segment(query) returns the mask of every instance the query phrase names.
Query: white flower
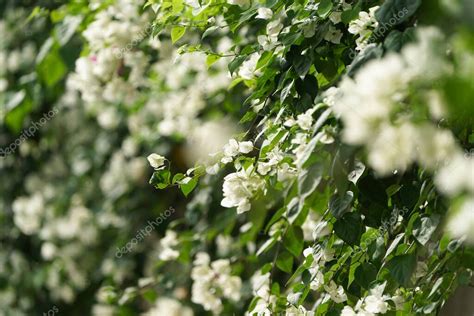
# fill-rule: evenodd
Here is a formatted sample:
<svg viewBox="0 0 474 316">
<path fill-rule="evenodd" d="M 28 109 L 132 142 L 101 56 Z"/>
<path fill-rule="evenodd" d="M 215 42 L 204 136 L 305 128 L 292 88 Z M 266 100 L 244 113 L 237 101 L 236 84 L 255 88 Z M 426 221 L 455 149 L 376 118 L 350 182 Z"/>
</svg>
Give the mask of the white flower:
<svg viewBox="0 0 474 316">
<path fill-rule="evenodd" d="M 245 141 L 243 142 L 239 142 L 239 152 L 242 153 L 246 154 L 251 152 L 252 151 L 254 147 L 253 148 L 253 143 L 250 141 Z"/>
<path fill-rule="evenodd" d="M 100 112 L 101 113 L 97 116 L 97 120 L 99 124 L 99 125 L 105 129 L 112 129 L 118 126 L 118 125 L 120 121 L 120 117 L 118 113 L 115 109 L 114 107 L 109 107 L 104 110 Z"/>
<path fill-rule="evenodd" d="M 326 291 L 330 296 L 332 300 L 336 303 L 341 303 L 347 300 L 347 297 L 342 286 L 337 286 L 335 282 L 332 279 L 329 284 L 330 285 L 324 285 L 324 287 Z"/>
<path fill-rule="evenodd" d="M 331 25 L 330 24 L 329 28 L 324 37 L 325 40 L 331 42 L 335 44 L 340 44 L 340 41 L 343 35 L 343 33 L 338 29 Z"/>
<path fill-rule="evenodd" d="M 320 270 L 318 266 L 316 266 L 311 268 L 310 267 L 309 271 L 312 277 L 312 279 L 310 283 L 310 288 L 315 291 L 319 290 L 319 289 L 324 283 L 324 276 L 322 272 Z"/>
<path fill-rule="evenodd" d="M 469 192 L 470 194 L 474 194 L 474 181 L 472 175 L 474 168 L 474 157 L 471 155 L 466 155 L 459 151 L 457 151 L 451 155 L 454 155 L 439 169 L 435 178 L 435 182 L 440 191 L 450 196 L 452 196 L 464 192 Z"/>
<path fill-rule="evenodd" d="M 184 306 L 178 301 L 174 299 L 166 297 L 161 297 L 155 302 L 155 306 L 154 306 L 142 316 L 159 316 L 163 315 L 172 316 L 193 316 L 193 312 L 191 308 Z"/>
<path fill-rule="evenodd" d="M 345 306 L 341 312 L 341 316 L 355 316 L 359 315 L 351 308 L 353 307 L 347 306 Z"/>
<path fill-rule="evenodd" d="M 239 214 L 250 210 L 250 199 L 263 185 L 263 180 L 253 172 L 253 168 L 249 168 L 247 169 L 243 169 L 235 173 L 227 175 L 224 179 L 223 190 L 224 198 L 221 202 L 221 205 L 227 208 L 237 207 L 237 213 Z"/>
<path fill-rule="evenodd" d="M 227 157 L 233 157 L 239 154 L 239 142 L 234 139 L 230 139 L 228 144 L 225 145 L 223 149 L 224 155 Z"/>
<path fill-rule="evenodd" d="M 47 242 L 43 244 L 41 248 L 41 256 L 46 260 L 51 260 L 57 252 L 57 248 L 54 244 L 50 242 Z"/>
<path fill-rule="evenodd" d="M 288 307 L 287 308 L 285 312 L 285 316 L 310 316 L 314 315 L 314 312 L 308 312 L 304 306 L 300 305 L 297 307 L 292 305 Z M 301 293 L 297 293 L 297 295 L 301 295 Z"/>
<path fill-rule="evenodd" d="M 256 71 L 257 63 L 260 58 L 260 54 L 256 53 L 253 53 L 248 60 L 244 61 L 241 66 L 238 73 L 239 76 L 246 80 L 250 80 L 254 78 L 260 74 Z"/>
<path fill-rule="evenodd" d="M 329 18 L 333 24 L 337 24 L 341 22 L 341 18 L 342 12 L 333 11 L 329 16 Z"/>
<path fill-rule="evenodd" d="M 367 45 L 367 42 L 372 32 L 378 25 L 378 23 L 375 17 L 375 12 L 378 8 L 378 6 L 369 9 L 369 12 L 361 11 L 359 14 L 359 18 L 354 20 L 350 22 L 348 30 L 351 33 L 359 36 L 356 41 L 357 46 L 356 50 L 362 51 Z"/>
<path fill-rule="evenodd" d="M 283 25 L 280 20 L 281 19 L 276 19 L 276 20 L 269 22 L 266 27 L 267 35 L 271 37 L 277 37 L 282 29 L 283 29 Z"/>
<path fill-rule="evenodd" d="M 444 46 L 440 45 L 445 40 L 441 31 L 435 27 L 424 27 L 417 30 L 417 41 L 406 46 L 402 49 L 401 53 L 407 65 L 406 69 L 409 76 L 423 77 L 426 80 L 434 80 L 447 71 L 449 67 L 445 60 L 445 53 L 441 48 Z M 436 64 L 436 68 L 432 66 Z"/>
<path fill-rule="evenodd" d="M 246 7 L 250 5 L 250 0 L 228 0 L 227 2 L 232 5 L 237 5 L 241 7 Z"/>
<path fill-rule="evenodd" d="M 206 172 L 211 175 L 216 175 L 218 173 L 219 169 L 219 164 L 217 163 L 215 164 L 214 164 L 210 166 L 206 167 Z"/>
<path fill-rule="evenodd" d="M 257 14 L 256 18 L 263 19 L 267 20 L 272 18 L 273 14 L 273 12 L 270 8 L 266 8 L 262 7 L 258 9 L 258 16 Z"/>
<path fill-rule="evenodd" d="M 364 301 L 365 305 L 364 309 L 369 312 L 374 314 L 379 313 L 383 314 L 387 312 L 388 308 L 388 305 L 381 296 L 370 295 L 366 297 Z"/>
<path fill-rule="evenodd" d="M 158 154 L 155 153 L 148 155 L 147 159 L 149 163 L 153 168 L 157 169 L 164 165 L 166 158 Z"/>
<path fill-rule="evenodd" d="M 211 164 L 217 162 L 213 158 L 217 152 L 221 151 L 222 149 L 233 135 L 237 133 L 237 129 L 234 123 L 230 120 L 224 119 L 214 120 L 201 123 L 190 131 L 190 134 L 187 135 L 187 143 L 185 148 L 186 152 L 186 159 L 190 165 L 194 165 L 197 163 Z"/>
<path fill-rule="evenodd" d="M 380 174 L 388 174 L 394 170 L 406 170 L 416 157 L 415 155 L 417 136 L 418 138 L 417 130 L 412 124 L 407 123 L 397 127 L 387 125 L 381 128 L 380 133 L 373 143 L 370 145 L 369 154 L 369 161 L 372 167 Z"/>
<path fill-rule="evenodd" d="M 309 109 L 304 113 L 297 116 L 297 123 L 301 129 L 305 130 L 309 130 L 311 127 L 313 122 L 313 118 L 312 116 L 314 112 L 314 109 Z"/>
<path fill-rule="evenodd" d="M 331 107 L 335 105 L 336 102 L 340 96 L 340 89 L 336 87 L 331 87 L 325 91 L 323 95 L 324 95 L 324 97 L 323 101 L 326 105 L 331 106 Z"/>
<path fill-rule="evenodd" d="M 262 175 L 266 175 L 271 170 L 272 166 L 268 163 L 263 162 L 259 162 L 257 166 L 257 172 Z"/>
<path fill-rule="evenodd" d="M 257 38 L 258 43 L 262 46 L 263 50 L 268 51 L 272 50 L 277 45 L 278 41 L 278 37 L 275 36 L 259 35 Z"/>
<path fill-rule="evenodd" d="M 4 78 L 0 78 L 0 93 L 6 91 L 8 87 L 8 81 Z"/>
<path fill-rule="evenodd" d="M 417 138 L 419 141 L 417 147 L 418 159 L 424 167 L 431 169 L 438 167 L 441 163 L 447 161 L 457 149 L 454 137 L 450 131 L 437 128 L 431 124 L 423 124 L 417 128 L 419 135 Z"/>
<path fill-rule="evenodd" d="M 23 233 L 27 235 L 31 235 L 38 231 L 40 227 L 40 222 L 44 212 L 44 201 L 42 195 L 37 193 L 31 197 L 20 197 L 15 200 L 12 205 L 14 216 L 14 223 Z"/>
<path fill-rule="evenodd" d="M 270 273 L 262 274 L 261 275 L 261 271 L 257 271 L 251 278 L 252 290 L 253 295 L 260 297 L 266 300 L 269 298 L 270 294 Z"/>
<path fill-rule="evenodd" d="M 253 143 L 249 141 L 242 142 L 238 142 L 238 141 L 234 139 L 230 139 L 228 143 L 224 146 L 223 150 L 224 156 L 221 160 L 222 163 L 228 163 L 232 161 L 234 157 L 238 155 L 240 153 L 246 154 L 252 151 L 253 149 Z"/>
<path fill-rule="evenodd" d="M 297 172 L 297 170 L 289 165 L 288 163 L 284 163 L 278 168 L 277 175 L 277 180 L 281 182 L 284 182 L 292 179 L 296 176 Z"/>
<path fill-rule="evenodd" d="M 202 305 L 205 310 L 212 311 L 216 314 L 219 314 L 222 310 L 222 298 L 226 298 L 235 301 L 240 300 L 240 293 L 242 282 L 239 277 L 230 275 L 231 269 L 229 260 L 225 259 L 217 260 L 211 263 L 208 255 L 204 253 L 198 253 L 191 274 L 193 280 L 192 291 L 192 300 L 194 303 Z"/>
<path fill-rule="evenodd" d="M 179 251 L 172 249 L 178 245 L 178 237 L 176 232 L 172 230 L 167 230 L 165 235 L 160 241 L 160 248 L 159 259 L 165 261 L 170 261 L 175 259 L 179 257 Z"/>
<path fill-rule="evenodd" d="M 184 2 L 188 5 L 195 9 L 200 8 L 200 5 L 199 0 L 185 0 Z"/>
<path fill-rule="evenodd" d="M 217 253 L 221 256 L 226 256 L 230 252 L 232 248 L 233 240 L 231 236 L 225 235 L 218 235 L 216 239 Z"/>
<path fill-rule="evenodd" d="M 468 244 L 474 244 L 474 196 L 472 196 L 464 202 L 461 206 L 459 210 L 448 220 L 447 230 L 454 238 L 465 239 Z M 472 182 L 472 176 L 471 179 Z"/>
</svg>

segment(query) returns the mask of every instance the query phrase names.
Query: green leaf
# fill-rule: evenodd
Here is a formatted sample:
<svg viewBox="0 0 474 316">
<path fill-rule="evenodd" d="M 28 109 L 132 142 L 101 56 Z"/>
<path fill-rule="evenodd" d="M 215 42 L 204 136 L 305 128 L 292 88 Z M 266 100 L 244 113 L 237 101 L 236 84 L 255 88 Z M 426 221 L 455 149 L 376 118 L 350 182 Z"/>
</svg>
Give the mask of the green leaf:
<svg viewBox="0 0 474 316">
<path fill-rule="evenodd" d="M 292 80 L 282 89 L 280 97 L 280 102 L 283 103 L 287 99 L 291 92 L 295 82 L 295 80 Z"/>
<path fill-rule="evenodd" d="M 37 71 L 40 77 L 45 84 L 49 87 L 51 87 L 55 85 L 64 77 L 67 72 L 67 68 L 60 55 L 58 49 L 54 48 L 45 57 L 37 66 Z"/>
<path fill-rule="evenodd" d="M 429 241 L 431 236 L 437 228 L 440 221 L 440 217 L 434 213 L 431 217 L 424 217 L 416 221 L 414 225 L 413 234 L 414 236 L 420 244 L 425 245 Z"/>
<path fill-rule="evenodd" d="M 358 17 L 359 15 L 360 10 L 360 6 L 358 5 L 349 10 L 343 11 L 341 14 L 341 21 L 345 24 L 347 24 Z"/>
<path fill-rule="evenodd" d="M 209 68 L 221 58 L 219 57 L 221 56 L 217 55 L 211 54 L 213 55 L 208 55 L 206 60 L 206 64 L 208 68 Z"/>
<path fill-rule="evenodd" d="M 283 240 L 283 244 L 288 251 L 296 257 L 298 257 L 301 255 L 303 248 L 304 240 L 303 233 L 300 227 L 289 226 L 286 235 L 285 235 Z"/>
<path fill-rule="evenodd" d="M 171 175 L 170 171 L 166 169 L 162 169 L 154 172 L 149 182 L 153 186 L 158 189 L 163 189 L 168 187 L 170 183 L 170 179 Z"/>
<path fill-rule="evenodd" d="M 397 235 L 392 242 L 386 252 L 384 258 L 386 258 L 395 250 L 399 243 L 405 235 L 404 233 L 401 233 Z"/>
<path fill-rule="evenodd" d="M 386 267 L 389 271 L 392 277 L 400 284 L 404 286 L 408 286 L 412 275 L 416 267 L 416 258 L 415 254 L 407 254 L 403 255 L 397 256 L 393 258 L 387 263 Z"/>
<path fill-rule="evenodd" d="M 271 51 L 265 51 L 261 56 L 258 61 L 257 64 L 256 69 L 259 69 L 265 66 L 272 60 L 273 56 L 273 52 Z"/>
<path fill-rule="evenodd" d="M 343 196 L 339 196 L 338 194 L 332 196 L 329 202 L 329 209 L 333 216 L 337 218 L 337 219 L 341 218 L 344 214 L 350 210 L 350 207 L 352 203 L 353 197 L 354 197 L 353 192 L 349 191 L 347 191 Z"/>
<path fill-rule="evenodd" d="M 174 175 L 172 181 L 173 185 L 174 184 L 180 181 L 185 178 L 185 175 L 181 173 L 178 173 Z"/>
<path fill-rule="evenodd" d="M 204 39 L 216 31 L 219 27 L 217 26 L 212 26 L 208 28 L 207 28 L 205 32 L 203 34 L 201 38 L 202 39 Z"/>
<path fill-rule="evenodd" d="M 185 34 L 186 28 L 182 26 L 176 26 L 172 28 L 171 33 L 171 37 L 173 45 L 175 43 Z"/>
<path fill-rule="evenodd" d="M 24 90 L 20 90 L 12 95 L 9 99 L 5 107 L 8 112 L 5 117 L 5 122 L 9 129 L 18 134 L 23 126 L 23 124 L 25 119 L 31 111 L 33 107 L 33 104 L 31 100 L 26 94 Z"/>
<path fill-rule="evenodd" d="M 366 262 L 359 266 L 355 272 L 355 280 L 357 284 L 358 284 L 365 289 L 370 289 L 370 285 L 372 281 L 376 280 L 378 270 L 377 269 L 372 263 Z"/>
<path fill-rule="evenodd" d="M 193 191 L 196 186 L 198 182 L 197 178 L 190 178 L 190 180 L 185 183 L 181 181 L 180 188 L 182 192 L 186 197 Z"/>
<path fill-rule="evenodd" d="M 173 8 L 172 13 L 174 14 L 178 14 L 182 11 L 184 7 L 183 0 L 172 0 L 172 6 Z"/>
<path fill-rule="evenodd" d="M 358 244 L 362 235 L 364 231 L 364 228 L 360 214 L 352 212 L 353 213 L 346 213 L 342 218 L 337 220 L 334 224 L 334 230 L 337 236 L 341 238 L 343 241 L 352 246 Z"/>
<path fill-rule="evenodd" d="M 251 110 L 245 113 L 245 114 L 239 122 L 241 124 L 249 122 L 253 120 L 254 120 L 257 115 L 258 114 Z"/>
<path fill-rule="evenodd" d="M 231 75 L 240 67 L 242 63 L 246 60 L 247 56 L 237 56 L 229 63 L 228 68 Z"/>
<path fill-rule="evenodd" d="M 274 237 L 267 239 L 260 247 L 256 253 L 256 256 L 258 256 L 264 253 L 269 250 L 275 245 L 277 241 Z"/>
<path fill-rule="evenodd" d="M 401 50 L 402 44 L 403 33 L 397 30 L 392 30 L 386 38 L 384 42 L 384 47 L 388 50 L 397 52 Z"/>
<path fill-rule="evenodd" d="M 324 170 L 322 164 L 316 163 L 301 172 L 298 179 L 298 189 L 300 197 L 304 200 L 305 199 L 312 194 L 319 184 L 321 182 Z"/>
<path fill-rule="evenodd" d="M 321 0 L 318 7 L 317 12 L 320 17 L 323 18 L 327 17 L 331 11 L 333 7 L 333 5 L 332 0 Z"/>
<path fill-rule="evenodd" d="M 298 76 L 303 79 L 305 77 L 309 70 L 312 64 L 312 58 L 306 55 L 301 55 L 294 59 L 293 60 L 293 65 Z"/>
<path fill-rule="evenodd" d="M 398 25 L 408 20 L 416 11 L 421 4 L 422 0 L 386 0 L 381 6 L 375 13 L 375 16 L 378 22 L 383 26 L 385 25 L 391 27 Z"/>
<path fill-rule="evenodd" d="M 289 273 L 293 272 L 292 271 L 293 261 L 293 257 L 289 252 L 285 251 L 284 251 L 279 254 L 276 262 L 276 266 L 281 270 L 284 272 Z"/>
</svg>

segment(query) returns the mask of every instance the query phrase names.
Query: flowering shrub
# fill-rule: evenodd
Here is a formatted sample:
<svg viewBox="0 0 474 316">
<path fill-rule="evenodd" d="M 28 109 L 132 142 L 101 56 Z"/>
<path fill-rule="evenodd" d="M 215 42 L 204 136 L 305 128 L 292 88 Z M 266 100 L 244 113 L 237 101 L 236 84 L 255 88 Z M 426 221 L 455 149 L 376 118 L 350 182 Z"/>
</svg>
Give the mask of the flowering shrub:
<svg viewBox="0 0 474 316">
<path fill-rule="evenodd" d="M 8 316 L 56 309 L 59 313 L 105 315 L 407 315 L 438 314 L 457 287 L 471 284 L 474 261 L 474 179 L 473 134 L 474 14 L 470 1 L 373 0 L 361 1 L 327 0 L 163 0 L 113 0 L 109 1 L 71 1 L 63 5 L 50 0 L 33 9 L 28 1 L 1 5 L 0 33 L 6 39 L 0 48 L 1 145 L 17 144 L 17 151 L 2 150 L 0 170 L 10 181 L 1 183 L 2 239 L 6 244 L 0 251 L 0 300 Z M 32 135 L 21 133 L 52 108 L 55 114 Z M 30 27 L 27 35 L 13 21 L 21 20 Z"/>
</svg>

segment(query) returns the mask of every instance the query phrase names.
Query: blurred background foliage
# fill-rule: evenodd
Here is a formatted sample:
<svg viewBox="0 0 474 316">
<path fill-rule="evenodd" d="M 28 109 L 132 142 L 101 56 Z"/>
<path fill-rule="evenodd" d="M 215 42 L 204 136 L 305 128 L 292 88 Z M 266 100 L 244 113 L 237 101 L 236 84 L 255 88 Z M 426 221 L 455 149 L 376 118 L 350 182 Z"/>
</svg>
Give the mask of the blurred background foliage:
<svg viewBox="0 0 474 316">
<path fill-rule="evenodd" d="M 199 177 L 198 189 L 187 198 L 178 189 L 157 190 L 147 183 L 153 174 L 145 157 L 154 152 L 164 154 L 171 163 L 172 174 L 183 174 L 204 156 L 217 151 L 235 134 L 252 140 L 262 131 L 259 123 L 285 109 L 285 115 L 296 117 L 312 107 L 320 92 L 336 84 L 350 66 L 353 72 L 373 57 L 380 57 L 382 50 L 398 52 L 413 39 L 412 28 L 421 25 L 435 25 L 447 35 L 452 46 L 448 56 L 455 70 L 434 84 L 448 101 L 448 126 L 467 151 L 473 146 L 474 90 L 473 71 L 464 69 L 466 52 L 474 52 L 474 3 L 469 0 L 423 1 L 415 16 L 396 27 L 390 41 L 385 37 L 371 57 L 352 63 L 348 50 L 355 48 L 353 36 L 345 32 L 345 38 L 352 46 L 334 48 L 329 42 L 323 45 L 293 36 L 296 31 L 283 35 L 284 59 L 268 53 L 264 76 L 257 81 L 228 78 L 227 71 L 236 72 L 257 47 L 255 36 L 267 26 L 261 21 L 247 22 L 239 7 L 220 2 L 206 14 L 218 16 L 224 6 L 227 20 L 249 25 L 241 33 L 215 29 L 206 34 L 206 28 L 177 29 L 163 28 L 162 17 L 143 3 L 104 1 L 41 1 L 5 0 L 0 3 L 0 143 L 4 148 L 22 139 L 12 154 L 0 159 L 0 241 L 0 313 L 7 315 L 28 315 L 46 312 L 56 305 L 61 313 L 72 315 L 135 315 L 149 309 L 160 296 L 172 296 L 192 307 L 197 315 L 211 314 L 190 301 L 192 260 L 198 251 L 204 250 L 216 257 L 233 258 L 232 272 L 245 280 L 243 299 L 232 304 L 225 303 L 223 315 L 242 314 L 252 302 L 251 276 L 258 270 L 270 270 L 263 263 L 274 263 L 279 253 L 273 249 L 256 256 L 254 248 L 270 241 L 268 230 L 285 210 L 296 187 L 271 182 L 266 196 L 256 200 L 246 219 L 221 205 L 223 174 Z M 383 219 L 391 216 L 390 202 L 413 207 L 432 181 L 419 169 L 381 179 L 368 170 L 354 186 L 347 181 L 346 160 L 355 158 L 353 149 L 337 142 L 315 159 L 330 174 L 308 200 L 321 216 L 335 198 L 334 187 L 340 193 L 350 189 L 359 194 L 358 207 L 365 217 L 364 224 L 377 229 Z M 436 313 L 455 287 L 446 280 L 468 285 L 474 265 L 474 252 L 453 242 L 438 229 L 435 244 L 442 254 L 431 262 L 442 265 L 447 277 L 438 286 L 437 301 L 428 292 L 416 297 L 416 302 Z M 154 37 L 147 33 L 120 57 L 100 54 L 95 42 L 102 34 L 83 34 L 109 6 L 113 7 L 114 20 L 125 27 L 104 36 L 116 37 L 124 49 L 144 30 L 152 29 Z M 281 287 L 304 261 L 288 250 L 273 271 L 272 294 L 278 293 L 280 307 L 286 305 L 286 295 Z M 142 229 L 170 208 L 177 210 L 127 254 L 118 259 L 117 249 L 123 247 Z M 164 247 L 160 242 L 168 229 L 179 231 L 179 253 L 175 264 L 159 259 Z M 353 286 L 354 294 L 368 288 L 363 279 L 377 279 L 372 263 L 365 263 Z M 86 64 L 95 62 L 111 65 L 100 73 L 82 74 L 77 68 L 80 59 Z M 58 112 L 24 141 L 20 136 L 53 108 Z M 435 214 L 445 214 L 451 202 L 437 195 L 429 200 Z M 298 6 L 309 1 L 266 1 L 276 6 L 296 6 L 288 15 L 307 14 Z M 288 246 L 300 256 L 303 248 L 302 231 L 299 226 L 295 231 L 296 245 Z M 221 54 L 213 60 L 208 52 L 240 47 L 239 56 Z M 329 244 L 351 244 L 351 236 L 340 232 Z M 172 42 L 185 43 L 184 51 L 197 51 L 191 58 L 178 54 Z M 255 101 L 266 97 L 272 105 L 254 114 Z M 382 1 L 347 1 L 366 9 Z M 189 22 L 181 12 L 175 12 L 174 22 Z M 306 61 L 304 49 L 314 50 L 316 58 Z M 417 254 L 429 261 L 430 250 L 423 249 Z M 438 280 L 423 283 L 424 291 Z M 253 223 L 251 230 L 242 227 L 247 223 Z M 331 117 L 332 127 L 336 128 L 336 118 Z M 390 233 L 386 245 L 396 237 Z M 401 279 L 410 280 L 401 270 Z M 326 313 L 336 314 L 337 308 Z"/>
</svg>

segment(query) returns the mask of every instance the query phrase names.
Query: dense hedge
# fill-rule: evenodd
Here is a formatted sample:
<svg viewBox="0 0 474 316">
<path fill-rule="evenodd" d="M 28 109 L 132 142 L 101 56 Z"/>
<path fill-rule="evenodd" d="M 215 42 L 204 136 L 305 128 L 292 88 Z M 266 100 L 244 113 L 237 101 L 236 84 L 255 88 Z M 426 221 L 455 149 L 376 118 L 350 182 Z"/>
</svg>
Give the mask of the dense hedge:
<svg viewBox="0 0 474 316">
<path fill-rule="evenodd" d="M 474 105 L 474 8 L 470 0 L 361 0 L 357 1 L 331 0 L 170 0 L 44 1 L 36 2 L 8 1 L 0 5 L 0 145 L 1 194 L 0 305 L 5 315 L 55 314 L 132 315 L 401 315 L 437 314 L 459 285 L 471 285 L 474 265 Z"/>
</svg>

